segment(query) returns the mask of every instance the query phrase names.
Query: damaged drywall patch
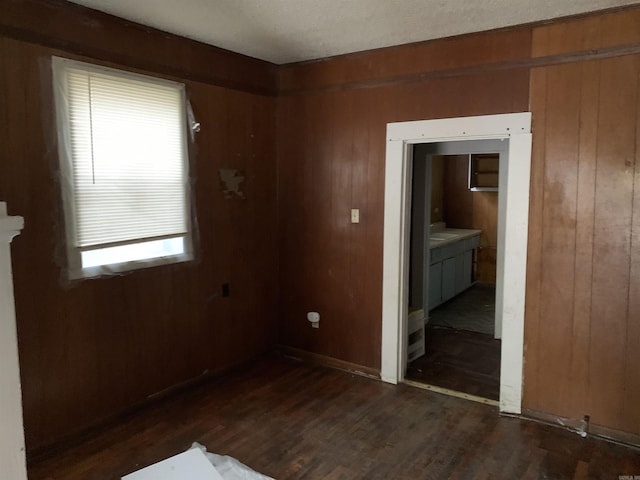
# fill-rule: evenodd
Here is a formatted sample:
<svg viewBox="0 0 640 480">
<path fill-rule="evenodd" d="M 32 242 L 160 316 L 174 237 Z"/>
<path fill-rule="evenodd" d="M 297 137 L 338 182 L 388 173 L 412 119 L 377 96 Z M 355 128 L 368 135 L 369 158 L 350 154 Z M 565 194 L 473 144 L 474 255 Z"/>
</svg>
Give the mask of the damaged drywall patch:
<svg viewBox="0 0 640 480">
<path fill-rule="evenodd" d="M 219 171 L 220 183 L 222 191 L 226 198 L 240 198 L 244 200 L 245 196 L 239 185 L 245 181 L 245 177 L 242 172 L 236 169 L 222 168 Z"/>
</svg>

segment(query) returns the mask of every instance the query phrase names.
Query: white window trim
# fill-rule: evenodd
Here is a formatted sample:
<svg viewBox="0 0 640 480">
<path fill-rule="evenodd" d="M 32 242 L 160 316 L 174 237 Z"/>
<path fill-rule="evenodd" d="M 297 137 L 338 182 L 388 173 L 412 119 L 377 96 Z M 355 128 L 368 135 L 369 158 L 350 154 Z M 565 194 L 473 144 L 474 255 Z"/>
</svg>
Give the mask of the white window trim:
<svg viewBox="0 0 640 480">
<path fill-rule="evenodd" d="M 97 277 L 106 275 L 121 274 L 135 270 L 190 261 L 194 259 L 193 236 L 193 224 L 191 214 L 191 197 L 189 177 L 189 165 L 187 119 L 187 98 L 184 84 L 168 80 L 60 57 L 52 57 L 52 69 L 58 144 L 60 181 L 63 204 L 66 253 L 66 275 L 71 280 Z M 185 217 L 187 224 L 187 232 L 183 235 L 170 236 L 164 238 L 183 238 L 184 250 L 181 254 L 165 256 L 83 268 L 81 261 L 81 248 L 75 246 L 76 216 L 74 210 L 72 164 L 68 123 L 67 84 L 61 80 L 67 67 L 79 68 L 89 72 L 104 73 L 118 77 L 162 85 L 171 85 L 179 89 L 182 99 L 182 109 L 181 116 L 184 120 L 183 150 L 184 154 L 183 171 L 185 182 Z M 157 240 L 161 238 L 140 239 L 140 242 L 124 242 L 134 244 L 150 240 Z"/>
</svg>

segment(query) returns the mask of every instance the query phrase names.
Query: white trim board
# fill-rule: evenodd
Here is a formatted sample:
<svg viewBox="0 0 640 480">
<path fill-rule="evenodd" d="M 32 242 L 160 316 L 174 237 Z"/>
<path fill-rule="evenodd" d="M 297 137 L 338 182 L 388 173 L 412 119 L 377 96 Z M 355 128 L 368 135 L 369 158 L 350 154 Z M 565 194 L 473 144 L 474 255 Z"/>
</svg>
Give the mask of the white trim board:
<svg viewBox="0 0 640 480">
<path fill-rule="evenodd" d="M 387 124 L 384 223 L 381 375 L 382 380 L 391 383 L 403 382 L 406 368 L 408 292 L 408 262 L 411 192 L 411 179 L 413 144 L 456 142 L 474 140 L 499 139 L 508 140 L 507 161 L 501 165 L 498 225 L 499 256 L 497 268 L 504 281 L 498 283 L 497 302 L 497 317 L 502 318 L 502 340 L 500 394 L 500 408 L 502 412 L 521 413 L 523 373 L 524 314 L 531 152 L 531 112 L 394 123 Z"/>
<path fill-rule="evenodd" d="M 24 222 L 23 217 L 7 216 L 7 207 L 5 202 L 0 202 L 0 387 L 0 478 L 15 480 L 27 480 L 27 476 L 20 376 L 15 311 L 12 268 L 10 246 L 12 239 L 21 232 Z"/>
</svg>

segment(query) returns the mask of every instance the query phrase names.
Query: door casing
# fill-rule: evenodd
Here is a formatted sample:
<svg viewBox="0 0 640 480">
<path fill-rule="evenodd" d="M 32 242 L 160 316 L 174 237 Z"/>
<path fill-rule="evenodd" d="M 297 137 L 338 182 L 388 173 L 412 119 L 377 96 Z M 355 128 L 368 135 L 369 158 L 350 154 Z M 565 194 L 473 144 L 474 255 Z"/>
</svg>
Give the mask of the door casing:
<svg viewBox="0 0 640 480">
<path fill-rule="evenodd" d="M 502 319 L 501 375 L 500 382 L 500 411 L 511 413 L 521 413 L 523 377 L 524 316 L 531 152 L 531 112 L 393 123 L 387 125 L 384 222 L 382 321 L 381 380 L 391 383 L 403 382 L 406 368 L 408 292 L 408 271 L 412 160 L 413 145 L 427 143 L 463 142 L 477 140 L 502 140 L 508 142 L 506 159 L 500 165 L 500 191 L 498 213 L 498 252 L 497 265 L 498 287 L 496 298 L 497 317 Z"/>
</svg>

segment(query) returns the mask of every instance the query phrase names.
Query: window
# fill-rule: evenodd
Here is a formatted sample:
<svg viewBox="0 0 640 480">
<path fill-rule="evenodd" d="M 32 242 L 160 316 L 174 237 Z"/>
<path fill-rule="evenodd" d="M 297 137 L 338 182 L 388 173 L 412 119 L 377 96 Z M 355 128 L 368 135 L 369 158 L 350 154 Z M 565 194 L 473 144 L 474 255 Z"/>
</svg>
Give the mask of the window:
<svg viewBox="0 0 640 480">
<path fill-rule="evenodd" d="M 61 181 L 64 207 L 69 278 L 87 277 L 192 259 L 186 132 L 186 107 L 184 85 L 178 83 L 54 57 L 53 68 L 59 147 Z"/>
</svg>

